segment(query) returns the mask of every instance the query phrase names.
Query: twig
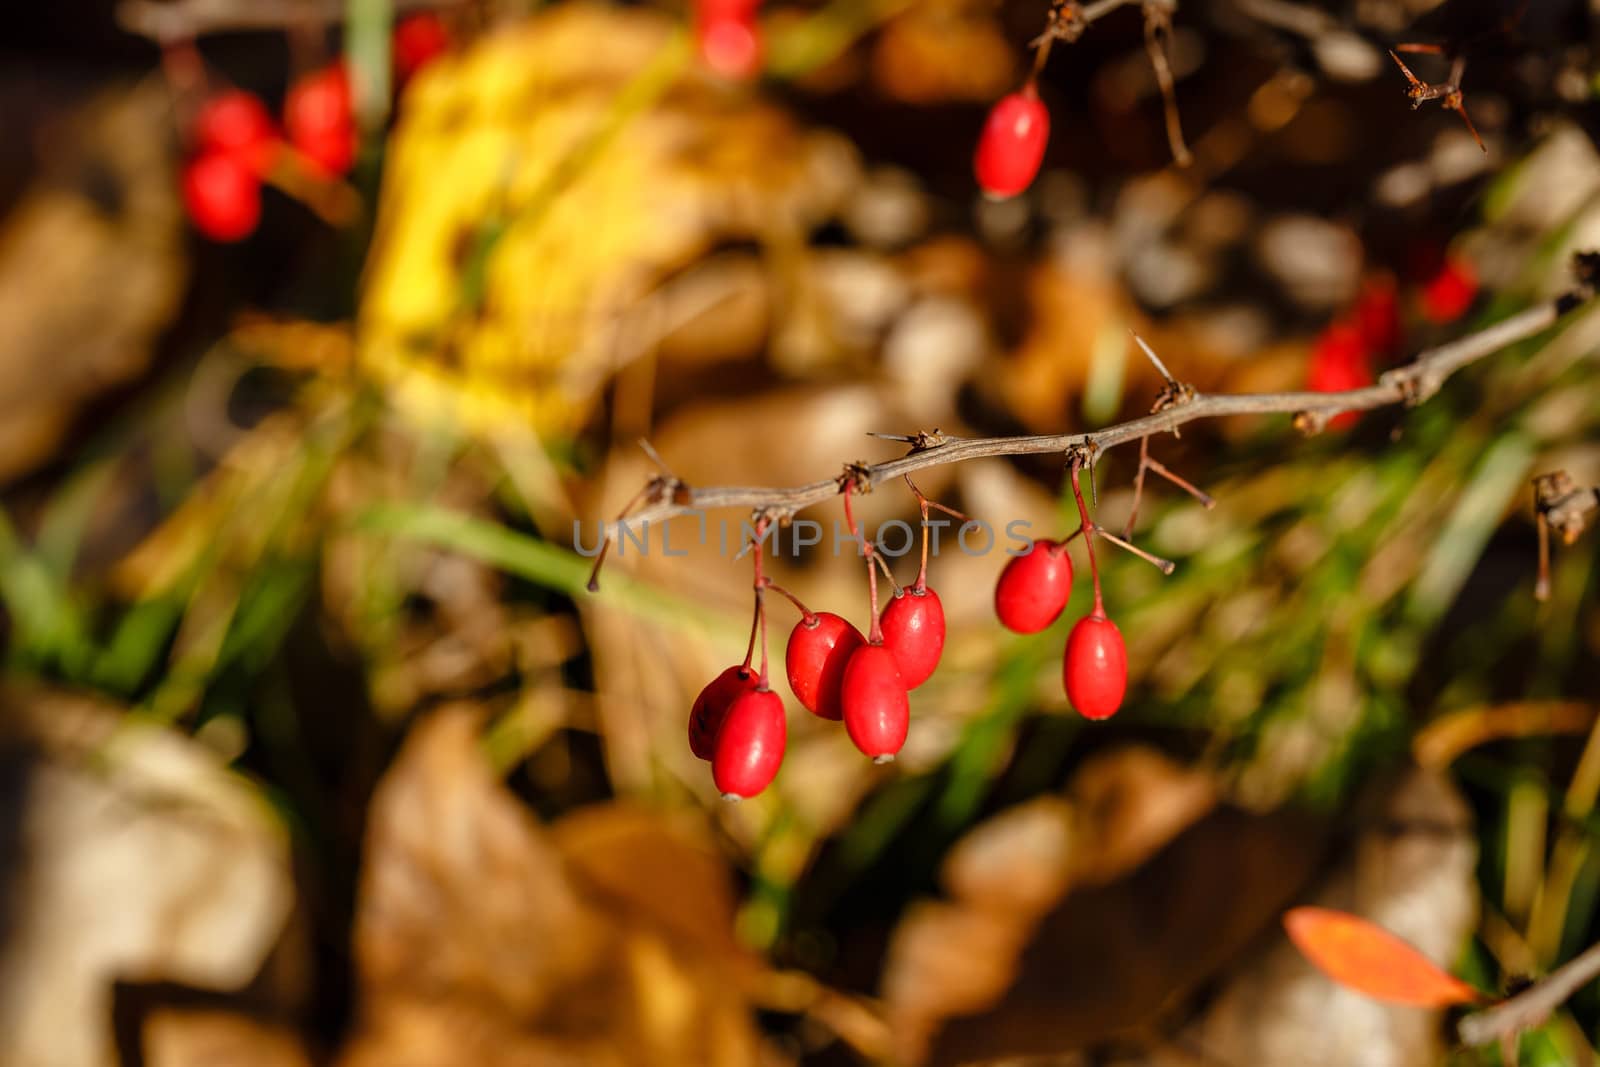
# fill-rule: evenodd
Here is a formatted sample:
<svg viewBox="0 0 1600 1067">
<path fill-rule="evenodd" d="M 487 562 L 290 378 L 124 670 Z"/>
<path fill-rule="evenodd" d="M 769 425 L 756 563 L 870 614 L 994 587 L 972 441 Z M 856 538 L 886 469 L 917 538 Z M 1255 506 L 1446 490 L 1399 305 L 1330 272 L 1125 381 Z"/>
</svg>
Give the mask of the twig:
<svg viewBox="0 0 1600 1067">
<path fill-rule="evenodd" d="M 116 21 L 125 30 L 160 42 L 194 37 L 222 31 L 261 31 L 282 29 L 289 26 L 326 25 L 344 21 L 347 6 L 344 0 L 124 0 L 116 9 Z M 443 9 L 461 6 L 467 0 L 392 0 L 396 13 L 422 9 Z"/>
<path fill-rule="evenodd" d="M 1542 1024 L 1551 1013 L 1581 988 L 1600 974 L 1600 944 L 1596 944 L 1527 989 L 1487 1010 L 1466 1016 L 1458 1023 L 1457 1034 L 1464 1044 L 1475 1047 L 1501 1041 Z"/>
<path fill-rule="evenodd" d="M 1417 405 L 1432 397 L 1452 374 L 1512 344 L 1538 334 L 1554 325 L 1564 314 L 1593 300 L 1600 273 L 1600 253 L 1580 253 L 1577 260 L 1580 283 L 1561 297 L 1538 304 L 1485 329 L 1421 353 L 1411 363 L 1386 371 L 1374 385 L 1346 391 L 1203 395 L 1190 389 L 1182 400 L 1152 414 L 1087 433 L 980 438 L 941 437 L 943 442 L 883 463 L 852 465 L 849 479 L 834 477 L 796 487 L 678 487 L 670 498 L 657 493 L 650 504 L 627 517 L 628 525 L 657 524 L 681 515 L 724 508 L 745 508 L 781 521 L 840 494 L 848 484 L 860 493 L 891 479 L 936 466 L 995 456 L 1065 453 L 1090 446 L 1102 451 L 1202 419 L 1240 415 L 1297 414 L 1297 425 L 1314 431 L 1331 416 L 1347 411 L 1363 411 L 1400 404 Z M 622 523 L 607 525 L 607 536 L 618 537 Z"/>
</svg>

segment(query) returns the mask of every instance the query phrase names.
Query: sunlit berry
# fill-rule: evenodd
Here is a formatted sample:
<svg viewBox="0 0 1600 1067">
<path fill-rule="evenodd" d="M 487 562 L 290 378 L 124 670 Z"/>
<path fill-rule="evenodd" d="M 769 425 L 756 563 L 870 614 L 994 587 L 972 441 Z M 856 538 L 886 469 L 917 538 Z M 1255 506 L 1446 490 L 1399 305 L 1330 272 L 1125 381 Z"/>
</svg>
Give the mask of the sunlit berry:
<svg viewBox="0 0 1600 1067">
<path fill-rule="evenodd" d="M 786 744 L 786 723 L 781 699 L 769 690 L 757 688 L 738 696 L 729 707 L 717 737 L 712 763 L 713 779 L 723 797 L 730 800 L 758 795 L 771 783 L 781 766 Z"/>
<path fill-rule="evenodd" d="M 1030 83 L 1019 91 L 1004 97 L 994 105 L 986 121 L 975 152 L 974 167 L 977 183 L 986 194 L 995 198 L 1010 198 L 1026 190 L 1038 174 L 1048 140 L 1050 127 L 1049 113 Z"/>
<path fill-rule="evenodd" d="M 903 747 L 909 728 L 909 704 L 906 687 L 893 654 L 883 645 L 866 644 L 855 650 L 847 664 L 841 687 L 842 716 L 849 737 L 858 749 L 878 762 L 888 762 Z"/>
<path fill-rule="evenodd" d="M 738 697 L 759 687 L 759 679 L 756 673 L 744 665 L 736 665 L 726 669 L 703 689 L 694 702 L 689 718 L 688 733 L 691 750 L 700 759 L 709 760 L 713 757 L 718 735 L 729 708 Z"/>
<path fill-rule="evenodd" d="M 941 657 L 946 635 L 946 624 L 941 601 L 932 589 L 908 587 L 897 592 L 881 614 L 883 644 L 893 655 L 905 686 L 908 690 L 917 688 L 933 674 Z"/>
<path fill-rule="evenodd" d="M 996 614 L 1003 625 L 1014 632 L 1024 634 L 1039 632 L 1051 625 L 1062 612 L 1071 594 L 1073 571 L 1071 560 L 1063 544 L 1049 540 L 1038 540 L 1023 554 L 1009 559 L 996 584 L 994 599 Z"/>
<path fill-rule="evenodd" d="M 1091 614 L 1079 620 L 1069 635 L 1063 662 L 1063 680 L 1067 696 L 1073 707 L 1086 718 L 1097 720 L 1112 716 L 1121 705 L 1127 686 L 1127 662 L 1125 646 L 1119 628 L 1104 615 Z"/>
<path fill-rule="evenodd" d="M 841 719 L 840 687 L 850 655 L 866 641 L 854 626 L 835 613 L 821 612 L 797 623 L 790 636 L 786 651 L 786 669 L 791 688 L 799 702 L 810 711 L 825 719 L 836 720 Z"/>
</svg>

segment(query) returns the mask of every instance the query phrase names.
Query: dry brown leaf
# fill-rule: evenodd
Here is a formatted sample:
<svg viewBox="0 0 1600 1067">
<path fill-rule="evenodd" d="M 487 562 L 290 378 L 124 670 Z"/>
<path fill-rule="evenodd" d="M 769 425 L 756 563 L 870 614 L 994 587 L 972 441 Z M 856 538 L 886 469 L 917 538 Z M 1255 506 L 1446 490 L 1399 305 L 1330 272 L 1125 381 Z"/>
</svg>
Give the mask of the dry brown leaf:
<svg viewBox="0 0 1600 1067">
<path fill-rule="evenodd" d="M 182 253 L 184 234 L 168 140 L 169 97 L 165 86 L 153 80 L 138 88 L 107 93 L 88 103 L 59 140 L 65 150 L 0 225 L 0 481 L 15 477 L 49 456 L 83 404 L 104 391 L 138 376 L 148 364 L 154 344 L 178 308 L 187 272 Z"/>
<path fill-rule="evenodd" d="M 548 830 L 493 776 L 479 743 L 480 713 L 458 704 L 420 721 L 374 797 L 356 924 L 356 950 L 362 999 L 360 1030 L 340 1061 L 346 1067 L 389 1065 L 649 1064 L 742 1067 L 764 1056 L 743 989 L 747 956 L 732 942 L 733 900 L 727 869 L 693 832 L 642 810 L 608 806 L 577 812 Z"/>
<path fill-rule="evenodd" d="M 1063 1052 L 1086 1039 L 1137 1020 L 1167 993 L 1198 976 L 1186 965 L 1147 967 L 1152 949 L 1138 938 L 1141 923 L 1187 941 L 1182 950 L 1195 960 L 1205 960 L 1252 922 L 1271 920 L 1265 911 L 1243 909 L 1234 925 L 1199 921 L 1200 931 L 1185 931 L 1141 913 L 1153 903 L 1138 896 L 1141 880 L 1155 879 L 1140 865 L 1198 865 L 1178 836 L 1213 809 L 1217 791 L 1209 776 L 1144 747 L 1129 747 L 1093 757 L 1075 774 L 1066 799 L 1043 797 L 1008 810 L 978 825 L 950 850 L 940 878 L 953 902 L 915 904 L 894 933 L 884 968 L 883 994 L 900 1055 L 910 1062 L 947 1056 L 946 1044 L 965 1055 Z M 1110 994 L 1097 990 L 1098 1010 L 1079 1015 L 1061 1005 L 1043 1006 L 1051 983 L 1084 980 L 1070 960 L 1107 958 L 1107 966 L 1126 968 Z M 1106 925 L 1079 916 L 1102 908 Z M 1247 908 L 1259 908 L 1259 897 L 1246 899 Z M 1110 953 L 1131 954 L 1109 962 Z M 1067 954 L 1052 962 L 1057 947 Z"/>
<path fill-rule="evenodd" d="M 165 1009 L 154 1014 L 144 1022 L 142 1047 L 144 1067 L 311 1067 L 312 1059 L 298 1036 L 282 1028 L 230 1012 Z"/>
<path fill-rule="evenodd" d="M 1016 963 L 1014 977 L 997 1001 L 980 1013 L 945 1019 L 934 1035 L 927 1062 L 943 1065 L 993 1061 L 1022 1056 L 1058 1056 L 1151 1023 L 1165 1005 L 1193 990 L 1271 924 L 1320 859 L 1322 835 L 1314 825 L 1290 815 L 1254 816 L 1223 808 L 1192 827 L 1126 878 L 1109 884 L 1071 891 L 1038 925 Z M 1236 1062 L 1289 1062 L 1245 1059 Z"/>
</svg>

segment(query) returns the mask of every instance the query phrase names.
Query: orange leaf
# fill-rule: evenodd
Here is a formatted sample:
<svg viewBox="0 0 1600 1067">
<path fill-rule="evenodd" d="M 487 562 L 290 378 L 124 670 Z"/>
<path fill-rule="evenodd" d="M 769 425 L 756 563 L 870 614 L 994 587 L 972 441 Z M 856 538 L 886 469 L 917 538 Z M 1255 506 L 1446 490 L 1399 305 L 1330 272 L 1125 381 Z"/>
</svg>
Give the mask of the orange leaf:
<svg viewBox="0 0 1600 1067">
<path fill-rule="evenodd" d="M 1395 935 L 1353 914 L 1319 907 L 1302 907 L 1289 910 L 1282 920 L 1293 943 L 1308 960 L 1331 979 L 1355 991 L 1378 1000 L 1423 1007 L 1438 1008 L 1481 1000 L 1482 995 L 1426 958 L 1419 951 Z"/>
</svg>

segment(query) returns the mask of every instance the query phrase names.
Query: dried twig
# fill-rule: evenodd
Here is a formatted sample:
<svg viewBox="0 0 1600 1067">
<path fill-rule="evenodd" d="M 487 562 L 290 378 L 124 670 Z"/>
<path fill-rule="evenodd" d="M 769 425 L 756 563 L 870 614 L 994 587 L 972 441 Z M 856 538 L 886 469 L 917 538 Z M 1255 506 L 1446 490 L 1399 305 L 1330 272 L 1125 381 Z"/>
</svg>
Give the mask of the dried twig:
<svg viewBox="0 0 1600 1067">
<path fill-rule="evenodd" d="M 1600 487 L 1579 487 L 1567 471 L 1555 471 L 1537 476 L 1534 480 L 1536 521 L 1538 534 L 1538 575 L 1535 588 L 1536 600 L 1548 600 L 1550 589 L 1549 566 L 1550 555 L 1549 544 L 1552 530 L 1566 546 L 1573 544 L 1587 530 L 1600 506 Z"/>
<path fill-rule="evenodd" d="M 281 29 L 291 26 L 326 25 L 344 21 L 348 5 L 342 0 L 123 0 L 116 10 L 117 22 L 127 31 L 158 41 L 171 41 L 224 31 L 259 31 Z M 452 8 L 463 5 L 467 0 L 392 0 L 397 14 L 412 10 Z"/>
<path fill-rule="evenodd" d="M 1291 414 L 1302 429 L 1317 431 L 1334 415 L 1401 404 L 1416 406 L 1433 396 L 1453 373 L 1514 343 L 1532 337 L 1554 325 L 1561 316 L 1593 300 L 1600 275 L 1600 253 L 1580 253 L 1575 259 L 1580 283 L 1564 295 L 1534 306 L 1485 329 L 1421 353 L 1410 363 L 1387 371 L 1371 386 L 1339 392 L 1302 392 L 1203 395 L 1186 385 L 1175 401 L 1148 415 L 1088 433 L 962 439 L 939 433 L 937 444 L 913 448 L 907 455 L 883 463 L 850 465 L 847 479 L 836 476 L 797 487 L 726 487 L 692 488 L 680 483 L 656 488 L 647 505 L 626 518 L 631 527 L 662 522 L 681 515 L 716 509 L 746 508 L 761 516 L 781 521 L 840 494 L 847 483 L 860 493 L 888 480 L 940 465 L 994 456 L 1064 453 L 1087 447 L 1102 451 L 1154 434 L 1175 431 L 1182 425 L 1202 419 L 1253 414 Z M 607 536 L 619 536 L 619 523 L 606 526 Z"/>
<path fill-rule="evenodd" d="M 1553 972 L 1516 995 L 1484 1011 L 1465 1016 L 1458 1025 L 1457 1032 L 1462 1042 L 1469 1046 L 1480 1046 L 1504 1041 L 1540 1025 L 1562 1004 L 1581 988 L 1600 974 L 1600 944 L 1596 944 Z"/>
</svg>

